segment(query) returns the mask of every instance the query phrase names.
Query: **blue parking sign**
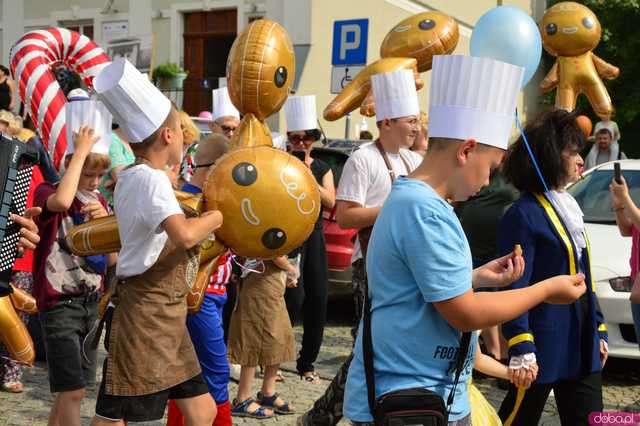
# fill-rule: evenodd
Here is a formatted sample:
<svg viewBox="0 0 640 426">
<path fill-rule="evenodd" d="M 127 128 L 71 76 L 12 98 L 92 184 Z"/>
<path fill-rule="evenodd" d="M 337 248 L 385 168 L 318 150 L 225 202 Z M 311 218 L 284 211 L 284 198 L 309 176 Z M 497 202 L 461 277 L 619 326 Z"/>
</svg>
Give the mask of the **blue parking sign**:
<svg viewBox="0 0 640 426">
<path fill-rule="evenodd" d="M 334 21 L 333 38 L 332 65 L 366 65 L 368 31 L 368 19 L 357 19 L 353 20 Z"/>
</svg>

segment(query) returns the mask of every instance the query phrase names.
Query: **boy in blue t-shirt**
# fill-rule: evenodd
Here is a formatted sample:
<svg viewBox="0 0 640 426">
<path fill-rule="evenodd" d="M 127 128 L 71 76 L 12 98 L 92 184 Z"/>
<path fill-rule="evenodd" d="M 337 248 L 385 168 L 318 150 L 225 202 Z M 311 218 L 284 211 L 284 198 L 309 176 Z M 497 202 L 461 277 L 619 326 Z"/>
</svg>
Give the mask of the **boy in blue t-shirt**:
<svg viewBox="0 0 640 426">
<path fill-rule="evenodd" d="M 513 253 L 473 270 L 469 246 L 460 224 L 448 201 L 463 201 L 488 184 L 490 171 L 500 165 L 506 148 L 522 78 L 522 68 L 489 59 L 448 55 L 434 57 L 430 105 L 430 135 L 428 151 L 423 162 L 407 177 L 398 178 L 377 219 L 369 244 L 367 257 L 376 397 L 401 389 L 423 387 L 432 390 L 446 400 L 453 385 L 456 358 L 460 345 L 461 332 L 476 330 L 501 323 L 517 316 L 542 302 L 565 303 L 575 301 L 585 290 L 584 275 L 554 277 L 524 289 L 493 293 L 474 293 L 471 286 L 494 287 L 507 285 L 520 277 L 525 269 L 522 255 Z M 368 405 L 361 337 L 359 333 L 345 391 L 345 415 L 356 424 L 369 424 L 373 421 Z M 470 425 L 470 410 L 466 384 L 472 369 L 476 340 L 473 336 L 449 415 L 450 424 Z M 532 371 L 521 369 L 513 380 L 525 384 L 533 380 Z"/>
</svg>

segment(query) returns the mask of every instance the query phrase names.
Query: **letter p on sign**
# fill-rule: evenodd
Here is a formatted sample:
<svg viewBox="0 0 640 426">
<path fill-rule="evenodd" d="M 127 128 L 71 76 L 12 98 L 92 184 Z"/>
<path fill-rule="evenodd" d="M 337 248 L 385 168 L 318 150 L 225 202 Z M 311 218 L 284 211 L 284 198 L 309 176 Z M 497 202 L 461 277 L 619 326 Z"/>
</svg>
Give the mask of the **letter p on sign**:
<svg viewBox="0 0 640 426">
<path fill-rule="evenodd" d="M 368 19 L 359 19 L 355 20 L 334 21 L 332 59 L 332 65 L 366 65 L 368 30 Z"/>
</svg>

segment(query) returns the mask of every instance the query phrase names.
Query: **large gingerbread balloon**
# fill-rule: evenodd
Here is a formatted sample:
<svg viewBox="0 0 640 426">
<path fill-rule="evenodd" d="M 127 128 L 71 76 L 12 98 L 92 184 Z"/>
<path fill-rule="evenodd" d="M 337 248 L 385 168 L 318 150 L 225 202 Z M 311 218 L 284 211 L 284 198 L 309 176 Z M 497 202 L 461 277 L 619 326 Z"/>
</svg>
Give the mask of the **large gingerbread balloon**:
<svg viewBox="0 0 640 426">
<path fill-rule="evenodd" d="M 604 120 L 609 117 L 613 109 L 610 97 L 601 79 L 615 79 L 619 74 L 619 69 L 596 56 L 592 51 L 599 43 L 601 35 L 601 26 L 595 14 L 586 6 L 573 2 L 562 2 L 553 6 L 546 11 L 539 25 L 545 50 L 558 58 L 540 86 L 540 91 L 547 92 L 557 88 L 555 106 L 572 112 L 575 108 L 577 96 L 582 93 L 586 95 L 595 113 Z"/>
<path fill-rule="evenodd" d="M 19 84 L 19 95 L 35 124 L 44 143 L 47 147 L 56 167 L 60 166 L 61 160 L 65 154 L 67 145 L 65 125 L 65 109 L 66 99 L 51 69 L 53 65 L 63 64 L 79 74 L 90 87 L 94 76 L 111 61 L 100 47 L 84 35 L 62 28 L 50 28 L 45 30 L 34 30 L 23 35 L 11 49 L 10 66 L 13 75 Z"/>
<path fill-rule="evenodd" d="M 23 323 L 16 313 L 16 310 L 21 310 L 28 313 L 36 313 L 37 309 L 35 305 L 35 300 L 27 293 L 12 286 L 13 293 L 0 297 L 0 341 L 3 343 L 12 359 L 24 364 L 32 365 L 35 359 L 35 352 L 32 339 Z"/>
<path fill-rule="evenodd" d="M 459 30 L 458 25 L 452 17 L 439 12 L 432 11 L 414 15 L 398 23 L 386 36 L 381 46 L 380 53 L 381 58 L 363 69 L 334 99 L 325 109 L 323 114 L 325 119 L 332 121 L 336 120 L 360 106 L 360 114 L 367 116 L 375 116 L 375 107 L 371 90 L 370 76 L 374 74 L 394 71 L 402 69 L 414 69 L 417 90 L 421 89 L 424 84 L 418 74 L 430 70 L 433 56 L 452 53 L 457 45 L 459 37 Z"/>
</svg>

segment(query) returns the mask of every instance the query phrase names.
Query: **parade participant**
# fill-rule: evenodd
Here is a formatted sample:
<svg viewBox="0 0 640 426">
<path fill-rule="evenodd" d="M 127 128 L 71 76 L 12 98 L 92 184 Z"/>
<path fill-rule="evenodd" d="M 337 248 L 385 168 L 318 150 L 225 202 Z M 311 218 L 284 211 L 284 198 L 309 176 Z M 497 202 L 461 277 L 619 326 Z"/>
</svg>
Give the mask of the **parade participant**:
<svg viewBox="0 0 640 426">
<path fill-rule="evenodd" d="M 632 288 L 630 298 L 632 314 L 637 341 L 640 347 L 640 282 L 638 279 L 638 271 L 640 267 L 640 234 L 638 230 L 640 229 L 640 211 L 629 194 L 629 189 L 623 176 L 620 183 L 613 179 L 610 185 L 610 190 L 612 197 L 612 207 L 616 215 L 616 222 L 621 235 L 624 237 L 632 237 L 632 242 L 630 262 L 631 272 L 629 277 L 632 284 Z"/>
<path fill-rule="evenodd" d="M 526 367 L 537 363 L 539 370 L 536 380 L 530 389 L 526 390 L 511 386 L 500 408 L 500 416 L 507 425 L 529 425 L 538 423 L 550 391 L 553 389 L 562 425 L 588 424 L 589 413 L 603 410 L 601 372 L 607 357 L 607 334 L 603 316 L 599 309 L 591 269 L 589 248 L 582 212 L 577 202 L 565 189 L 567 185 L 579 179 L 579 169 L 583 163 L 579 154 L 584 142 L 584 134 L 576 122 L 576 114 L 560 110 L 540 114 L 525 127 L 524 134 L 539 166 L 543 181 L 537 174 L 522 136 L 510 147 L 503 166 L 505 177 L 524 195 L 505 213 L 499 227 L 498 244 L 500 253 L 505 254 L 515 244 L 522 245 L 526 266 L 523 276 L 510 287 L 516 289 L 529 288 L 531 283 L 562 274 L 584 273 L 588 291 L 572 304 L 557 306 L 545 304 L 534 307 L 501 327 L 508 344 L 511 367 Z"/>
<path fill-rule="evenodd" d="M 356 241 L 352 259 L 354 299 L 357 322 L 361 316 L 367 284 L 365 272 L 365 262 L 360 243 L 368 241 L 368 236 L 382 206 L 391 190 L 392 182 L 395 177 L 409 173 L 420 164 L 422 157 L 408 149 L 413 143 L 418 132 L 420 111 L 413 74 L 408 70 L 393 72 L 371 77 L 376 106 L 376 119 L 380 137 L 373 143 L 363 146 L 352 154 L 345 164 L 338 187 L 336 220 L 342 228 L 358 228 L 360 239 Z M 298 420 L 299 425 L 336 425 L 342 417 L 342 409 L 345 383 L 351 357 L 348 357 L 321 398 L 316 401 L 313 408 Z M 352 329 L 352 336 L 356 338 L 357 326 Z"/>
<path fill-rule="evenodd" d="M 111 164 L 107 174 L 105 176 L 99 189 L 106 199 L 111 207 L 113 207 L 113 191 L 117 182 L 118 174 L 135 161 L 135 157 L 125 134 L 121 127 L 117 123 L 113 123 L 111 136 L 112 142 L 109 151 L 109 156 L 111 160 Z"/>
<path fill-rule="evenodd" d="M 512 282 L 521 276 L 524 266 L 522 256 L 512 252 L 473 271 L 469 246 L 459 222 L 447 200 L 463 201 L 487 184 L 491 170 L 499 165 L 506 149 L 524 68 L 485 58 L 458 56 L 434 56 L 429 104 L 430 134 L 429 148 L 424 160 L 409 176 L 397 178 L 389 196 L 378 215 L 367 252 L 367 275 L 369 279 L 370 335 L 374 346 L 373 357 L 374 398 L 411 388 L 426 388 L 444 400 L 453 397 L 452 404 L 447 408 L 449 425 L 470 425 L 470 411 L 467 386 L 477 341 L 475 333 L 462 340 L 460 333 L 480 329 L 511 319 L 544 301 L 561 303 L 576 300 L 585 290 L 584 275 L 554 277 L 525 289 L 500 293 L 474 293 L 471 287 L 499 287 Z M 358 333 L 345 391 L 345 415 L 357 424 L 372 424 L 364 366 L 362 333 Z M 457 370 L 460 374 L 458 387 L 453 386 Z M 461 344 L 466 339 L 468 351 Z"/>
<path fill-rule="evenodd" d="M 229 377 L 229 367 L 222 323 L 222 311 L 227 299 L 226 286 L 230 278 L 232 269 L 232 256 L 228 253 L 219 257 L 198 312 L 187 316 L 187 327 L 202 369 L 203 375 L 217 408 L 217 413 L 213 426 L 232 426 L 228 389 Z M 201 193 L 210 169 L 215 166 L 215 161 L 227 152 L 228 139 L 222 135 L 214 134 L 200 142 L 194 156 L 194 173 L 190 181 L 182 186 L 183 191 L 196 194 Z M 184 426 L 184 419 L 175 401 L 171 400 L 169 405 L 167 426 Z"/>
<path fill-rule="evenodd" d="M 205 212 L 199 217 L 187 218 L 181 209 L 164 169 L 180 163 L 183 147 L 179 116 L 175 106 L 132 65 L 121 57 L 104 68 L 95 78 L 94 87 L 126 134 L 136 156 L 135 164 L 121 172 L 114 194 L 114 202 L 121 243 L 112 319 L 108 321 L 106 342 L 108 353 L 98 394 L 93 425 L 112 425 L 135 421 L 156 420 L 162 418 L 168 399 L 175 399 L 188 425 L 210 426 L 215 418 L 216 408 L 202 375 L 194 349 L 186 328 L 187 307 L 186 296 L 197 272 L 199 243 L 222 224 L 220 211 Z"/>
<path fill-rule="evenodd" d="M 414 144 L 409 148 L 413 151 L 423 156 L 425 155 L 428 147 L 428 116 L 424 111 L 420 111 L 420 130 L 416 136 Z"/>
<path fill-rule="evenodd" d="M 232 315 L 229 333 L 228 353 L 230 362 L 242 365 L 236 398 L 232 402 L 231 412 L 233 416 L 263 419 L 273 417 L 275 413 L 285 415 L 295 413 L 295 407 L 283 399 L 276 391 L 279 364 L 295 359 L 295 344 L 292 327 L 287 312 L 284 297 L 286 286 L 295 286 L 299 275 L 298 269 L 283 255 L 271 260 L 256 261 L 250 258 L 245 264 L 246 272 L 239 287 L 237 305 Z M 264 366 L 264 375 L 261 389 L 255 400 L 252 395 L 256 369 L 258 365 Z"/>
<path fill-rule="evenodd" d="M 303 334 L 301 347 L 296 366 L 298 373 L 302 379 L 309 383 L 320 384 L 319 377 L 315 371 L 313 364 L 316 360 L 322 343 L 327 311 L 328 281 L 328 267 L 323 228 L 322 208 L 320 210 L 314 229 L 301 248 L 301 275 L 297 286 L 286 289 L 285 298 L 291 321 L 294 325 L 301 312 L 303 317 Z M 332 171 L 328 164 L 321 160 L 312 158 L 311 153 L 314 142 L 320 139 L 321 134 L 317 126 L 316 105 L 315 96 L 295 96 L 288 98 L 284 106 L 287 125 L 287 134 L 289 151 L 303 161 L 312 172 L 318 184 L 322 207 L 331 210 L 335 204 L 335 189 Z"/>
<path fill-rule="evenodd" d="M 233 104 L 229 96 L 227 87 L 223 87 L 218 89 L 213 90 L 212 95 L 213 99 L 212 116 L 213 122 L 209 123 L 208 125 L 212 132 L 224 135 L 225 136 L 230 139 L 240 124 L 240 116 L 239 112 Z"/>
<path fill-rule="evenodd" d="M 43 209 L 37 221 L 42 239 L 34 254 L 35 259 L 41 259 L 34 267 L 34 296 L 37 301 L 45 348 L 50 387 L 50 391 L 57 394 L 49 415 L 49 425 L 81 425 L 80 408 L 86 387 L 94 384 L 97 364 L 97 351 L 85 344 L 97 319 L 98 301 L 102 291 L 107 266 L 115 263 L 115 254 L 84 257 L 72 255 L 60 242 L 71 228 L 88 220 L 107 216 L 107 202 L 96 189 L 109 165 L 108 144 L 92 129 L 83 125 L 90 124 L 95 125 L 98 117 L 83 117 L 73 114 L 74 103 L 68 103 L 67 107 L 67 128 L 77 130 L 73 137 L 73 143 L 68 145 L 65 160 L 65 171 L 58 185 L 47 182 L 41 184 L 36 190 L 34 197 L 34 205 Z"/>
<path fill-rule="evenodd" d="M 195 171 L 194 166 L 195 161 L 194 157 L 200 140 L 201 133 L 197 126 L 188 114 L 184 111 L 180 111 L 181 128 L 183 133 L 184 147 L 183 157 L 179 172 L 179 177 L 181 186 L 185 183 L 189 183 Z"/>
</svg>

